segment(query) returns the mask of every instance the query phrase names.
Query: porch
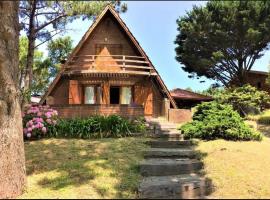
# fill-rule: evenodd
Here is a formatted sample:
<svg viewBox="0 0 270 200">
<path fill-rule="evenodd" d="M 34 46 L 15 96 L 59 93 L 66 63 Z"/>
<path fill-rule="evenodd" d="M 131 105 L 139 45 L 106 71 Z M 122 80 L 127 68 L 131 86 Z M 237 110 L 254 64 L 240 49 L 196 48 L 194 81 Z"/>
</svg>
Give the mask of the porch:
<svg viewBox="0 0 270 200">
<path fill-rule="evenodd" d="M 88 117 L 92 115 L 104 115 L 106 116 L 115 114 L 123 117 L 132 119 L 140 116 L 144 116 L 144 110 L 143 106 L 139 105 L 122 105 L 102 104 L 73 104 L 71 105 L 53 105 L 51 106 L 52 108 L 57 110 L 59 114 L 60 117 L 65 118 L 81 118 Z"/>
</svg>

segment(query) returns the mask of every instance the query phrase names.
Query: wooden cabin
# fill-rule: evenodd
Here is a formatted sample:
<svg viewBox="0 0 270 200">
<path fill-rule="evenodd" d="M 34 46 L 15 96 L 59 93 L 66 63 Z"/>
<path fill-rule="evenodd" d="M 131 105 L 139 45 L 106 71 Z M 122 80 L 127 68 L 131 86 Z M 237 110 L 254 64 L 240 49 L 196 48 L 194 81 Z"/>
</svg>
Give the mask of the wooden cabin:
<svg viewBox="0 0 270 200">
<path fill-rule="evenodd" d="M 135 38 L 129 30 L 118 14 L 111 6 L 107 6 L 97 18 L 89 29 L 85 34 L 62 67 L 60 72 L 50 86 L 48 90 L 41 99 L 40 103 L 49 105 L 58 110 L 61 117 L 85 117 L 98 114 L 104 115 L 117 114 L 126 117 L 148 116 L 153 117 L 165 116 L 169 108 L 177 108 L 177 106 L 157 71 Z"/>
</svg>

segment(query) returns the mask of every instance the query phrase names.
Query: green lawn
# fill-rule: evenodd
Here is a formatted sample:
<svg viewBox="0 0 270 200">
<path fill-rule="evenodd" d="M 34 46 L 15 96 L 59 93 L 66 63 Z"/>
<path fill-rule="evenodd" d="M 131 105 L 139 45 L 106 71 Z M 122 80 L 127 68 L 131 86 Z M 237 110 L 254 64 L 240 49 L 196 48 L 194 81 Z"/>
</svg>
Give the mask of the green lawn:
<svg viewBox="0 0 270 200">
<path fill-rule="evenodd" d="M 197 149 L 201 151 L 205 167 L 206 176 L 212 180 L 215 190 L 210 196 L 214 198 L 270 198 L 270 139 L 265 137 L 262 142 L 256 142 L 252 141 L 248 142 L 235 142 L 222 140 L 208 141 L 203 141 L 199 142 Z"/>
<path fill-rule="evenodd" d="M 145 138 L 130 138 L 110 139 L 82 140 L 74 139 L 47 139 L 25 143 L 26 159 L 26 164 L 28 179 L 28 190 L 19 198 L 110 198 L 136 198 L 136 191 L 138 182 L 140 177 L 138 165 L 143 156 L 142 152 L 147 146 L 144 144 Z"/>
<path fill-rule="evenodd" d="M 139 173 L 138 164 L 143 158 L 142 152 L 147 146 L 143 143 L 148 139 L 141 137 L 131 138 L 111 139 L 81 140 L 75 139 L 47 139 L 25 143 L 27 173 L 28 175 L 28 190 L 19 198 L 129 198 L 137 198 L 136 191 L 140 177 Z M 206 176 L 213 181 L 214 191 L 210 196 L 214 198 L 270 198 L 270 139 L 264 136 L 263 141 L 236 142 L 223 140 L 207 141 L 200 141 L 196 149 L 201 152 L 202 159 L 205 165 L 204 171 Z M 263 129 L 269 131 L 269 125 L 267 129 Z"/>
</svg>

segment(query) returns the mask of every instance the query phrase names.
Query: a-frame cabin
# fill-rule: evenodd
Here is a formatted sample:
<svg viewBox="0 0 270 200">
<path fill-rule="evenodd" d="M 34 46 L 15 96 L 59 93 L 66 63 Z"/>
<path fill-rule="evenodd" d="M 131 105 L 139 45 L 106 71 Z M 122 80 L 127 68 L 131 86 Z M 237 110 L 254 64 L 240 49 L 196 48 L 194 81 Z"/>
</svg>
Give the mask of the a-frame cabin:
<svg viewBox="0 0 270 200">
<path fill-rule="evenodd" d="M 145 53 L 135 38 L 129 30 L 118 14 L 111 6 L 107 6 L 96 19 L 62 67 L 60 72 L 52 83 L 47 91 L 42 98 L 40 103 L 50 105 L 59 111 L 60 116 L 65 117 L 85 117 L 97 114 L 105 115 L 116 114 L 127 117 L 146 116 L 154 117 L 165 116 L 170 107 L 175 108 L 177 107 L 167 88 L 158 73 Z"/>
</svg>

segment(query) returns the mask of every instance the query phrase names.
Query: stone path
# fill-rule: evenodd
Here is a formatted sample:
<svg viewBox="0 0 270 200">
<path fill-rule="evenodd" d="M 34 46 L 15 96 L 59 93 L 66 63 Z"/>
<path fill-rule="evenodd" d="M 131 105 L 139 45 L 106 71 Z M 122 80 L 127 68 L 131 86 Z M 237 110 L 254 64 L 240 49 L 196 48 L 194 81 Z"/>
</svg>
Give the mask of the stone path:
<svg viewBox="0 0 270 200">
<path fill-rule="evenodd" d="M 202 162 L 196 159 L 196 154 L 194 150 L 192 141 L 188 140 L 183 140 L 182 136 L 174 123 L 172 124 L 165 121 L 148 121 L 149 125 L 154 129 L 154 139 L 147 143 L 152 147 L 144 153 L 145 157 L 140 166 L 140 172 L 143 177 L 138 190 L 139 194 L 139 198 L 161 198 L 172 199 L 199 198 L 203 198 L 211 192 L 211 182 L 205 178 L 200 176 L 199 173 L 203 166 Z"/>
</svg>

